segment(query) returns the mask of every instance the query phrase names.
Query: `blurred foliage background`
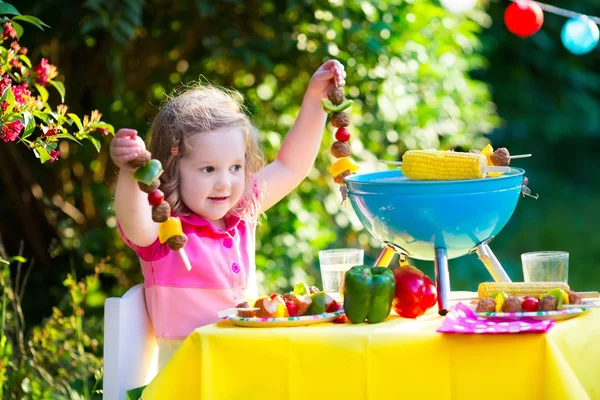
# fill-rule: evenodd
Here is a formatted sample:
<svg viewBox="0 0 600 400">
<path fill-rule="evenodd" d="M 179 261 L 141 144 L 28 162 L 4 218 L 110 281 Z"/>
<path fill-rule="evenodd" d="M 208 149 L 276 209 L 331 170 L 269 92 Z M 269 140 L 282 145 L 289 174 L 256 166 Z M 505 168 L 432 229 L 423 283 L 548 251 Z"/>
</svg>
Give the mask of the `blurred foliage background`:
<svg viewBox="0 0 600 400">
<path fill-rule="evenodd" d="M 58 67 L 67 88 L 66 102 L 74 113 L 97 109 L 104 113 L 103 120 L 119 127 L 136 128 L 143 137 L 165 94 L 179 85 L 199 79 L 234 88 L 244 94 L 255 124 L 259 127 L 267 160 L 273 160 L 284 136 L 294 121 L 309 77 L 324 60 L 337 57 L 347 68 L 347 96 L 357 101 L 351 112 L 352 148 L 364 171 L 384 168 L 376 159 L 397 160 L 407 148 L 482 148 L 490 141 L 494 147 L 507 147 L 513 154 L 534 153 L 534 157 L 514 163 L 526 169 L 532 191 L 540 194 L 540 199 L 522 198 L 510 223 L 490 245 L 513 279 L 521 280 L 520 253 L 537 250 L 564 250 L 570 252 L 570 284 L 579 291 L 600 288 L 595 262 L 600 254 L 600 236 L 594 230 L 600 222 L 595 206 L 600 199 L 597 172 L 600 143 L 600 51 L 578 57 L 566 52 L 559 39 L 564 18 L 547 13 L 542 30 L 529 39 L 521 39 L 508 33 L 501 19 L 508 1 L 485 2 L 467 15 L 451 15 L 432 0 L 329 1 L 153 0 L 61 0 L 22 0 L 13 3 L 21 13 L 37 16 L 52 27 L 43 32 L 30 28 L 20 41 L 36 59 L 42 56 Z M 29 152 L 9 143 L 0 143 L 0 230 L 8 255 L 15 255 L 23 244 L 23 256 L 36 261 L 22 301 L 27 331 L 42 322 L 64 299 L 66 274 L 81 277 L 99 272 L 99 279 L 91 281 L 81 305 L 87 314 L 82 326 L 101 347 L 102 305 L 107 296 L 120 295 L 142 279 L 138 260 L 118 236 L 112 203 L 116 171 L 108 155 L 109 137 L 104 137 L 100 154 L 92 147 L 61 142 L 62 158 L 53 164 L 40 165 Z M 360 225 L 351 207 L 341 208 L 339 193 L 327 171 L 333 134 L 328 125 L 316 165 L 301 187 L 269 211 L 258 232 L 256 257 L 260 283 L 265 292 L 284 290 L 300 280 L 320 285 L 317 251 L 328 248 L 363 247 L 369 263 L 377 256 L 381 248 Z M 472 255 L 449 262 L 453 290 L 474 290 L 479 282 L 490 279 L 483 265 Z M 600 3 L 593 1 L 548 0 L 553 5 L 592 15 L 600 15 Z M 433 265 L 417 261 L 416 265 L 433 277 Z"/>
</svg>

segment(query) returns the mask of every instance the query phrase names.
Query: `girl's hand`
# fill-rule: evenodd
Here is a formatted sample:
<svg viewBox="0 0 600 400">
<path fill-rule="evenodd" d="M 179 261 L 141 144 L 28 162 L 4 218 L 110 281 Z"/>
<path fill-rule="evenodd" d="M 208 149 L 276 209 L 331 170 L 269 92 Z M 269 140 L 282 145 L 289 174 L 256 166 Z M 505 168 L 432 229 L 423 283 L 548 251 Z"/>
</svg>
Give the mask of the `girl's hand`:
<svg viewBox="0 0 600 400">
<path fill-rule="evenodd" d="M 111 142 L 110 151 L 110 155 L 113 162 L 121 169 L 133 171 L 135 168 L 131 167 L 128 162 L 136 158 L 140 154 L 146 150 L 143 140 L 138 136 L 136 130 L 128 129 L 119 129 L 116 133 Z"/>
<path fill-rule="evenodd" d="M 336 87 L 343 87 L 345 84 L 346 73 L 342 64 L 336 60 L 329 60 L 322 65 L 312 76 L 308 85 L 307 94 L 318 99 L 327 98 L 327 92 L 329 88 Z"/>
</svg>

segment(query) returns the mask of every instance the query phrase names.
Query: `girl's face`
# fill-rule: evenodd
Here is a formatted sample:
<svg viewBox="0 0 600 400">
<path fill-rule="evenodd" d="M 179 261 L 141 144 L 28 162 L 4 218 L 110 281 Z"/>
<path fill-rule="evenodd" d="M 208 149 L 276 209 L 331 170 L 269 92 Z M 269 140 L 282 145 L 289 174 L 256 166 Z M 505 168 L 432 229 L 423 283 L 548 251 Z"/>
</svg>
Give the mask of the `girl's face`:
<svg viewBox="0 0 600 400">
<path fill-rule="evenodd" d="M 192 147 L 181 160 L 179 169 L 180 187 L 180 194 L 185 205 L 193 212 L 210 221 L 217 221 L 223 218 L 238 202 L 242 197 L 245 187 L 245 141 L 243 132 L 240 127 L 234 128 L 225 128 L 209 132 L 204 132 L 191 136 L 188 144 Z"/>
</svg>

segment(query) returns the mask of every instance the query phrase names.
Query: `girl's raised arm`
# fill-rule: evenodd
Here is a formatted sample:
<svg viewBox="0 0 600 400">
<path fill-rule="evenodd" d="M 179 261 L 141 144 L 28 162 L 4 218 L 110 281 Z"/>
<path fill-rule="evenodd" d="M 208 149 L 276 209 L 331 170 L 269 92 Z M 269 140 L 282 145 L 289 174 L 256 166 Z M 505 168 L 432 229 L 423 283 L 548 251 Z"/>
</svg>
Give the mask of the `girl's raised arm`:
<svg viewBox="0 0 600 400">
<path fill-rule="evenodd" d="M 327 97 L 327 91 L 336 84 L 342 87 L 345 83 L 345 73 L 343 65 L 335 60 L 329 60 L 320 67 L 311 78 L 297 119 L 284 140 L 276 160 L 265 167 L 261 172 L 261 178 L 266 190 L 261 200 L 261 211 L 265 211 L 279 201 L 297 187 L 308 174 L 317 156 L 326 122 L 327 114 L 323 111 L 320 100 Z"/>
<path fill-rule="evenodd" d="M 120 167 L 117 182 L 114 207 L 118 221 L 126 237 L 135 244 L 142 247 L 150 246 L 158 236 L 158 224 L 152 220 L 152 209 L 147 199 L 147 194 L 140 189 L 137 182 L 133 178 L 133 173 L 135 169 L 128 165 L 129 161 L 135 159 L 138 155 L 146 150 L 144 143 L 135 130 L 127 129 L 120 129 L 112 140 L 110 152 L 113 162 Z"/>
</svg>

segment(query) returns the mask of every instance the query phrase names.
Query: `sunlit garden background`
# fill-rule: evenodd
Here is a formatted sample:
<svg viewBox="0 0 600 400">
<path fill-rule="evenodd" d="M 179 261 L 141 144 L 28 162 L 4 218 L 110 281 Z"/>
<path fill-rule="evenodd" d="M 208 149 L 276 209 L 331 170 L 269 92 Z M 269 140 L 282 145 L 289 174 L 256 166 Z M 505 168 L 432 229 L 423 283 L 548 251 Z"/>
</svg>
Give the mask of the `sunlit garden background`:
<svg viewBox="0 0 600 400">
<path fill-rule="evenodd" d="M 0 398 L 100 398 L 101 378 L 103 303 L 106 297 L 119 296 L 142 279 L 138 259 L 118 236 L 112 202 L 116 171 L 107 152 L 112 135 L 108 126 L 136 128 L 143 137 L 164 96 L 179 85 L 200 80 L 234 88 L 246 97 L 248 109 L 260 131 L 267 160 L 274 158 L 284 136 L 293 123 L 310 75 L 327 58 L 337 58 L 347 67 L 346 95 L 357 102 L 351 110 L 352 149 L 364 170 L 384 169 L 375 159 L 398 160 L 405 150 L 414 148 L 481 149 L 488 143 L 509 149 L 512 154 L 533 153 L 533 158 L 512 161 L 527 171 L 531 189 L 540 199 L 522 198 L 512 219 L 490 246 L 514 280 L 521 280 L 520 253 L 537 250 L 562 250 L 570 252 L 569 284 L 578 290 L 597 290 L 600 286 L 596 260 L 600 258 L 598 169 L 600 165 L 600 51 L 575 57 L 559 41 L 564 18 L 548 14 L 540 31 L 526 40 L 510 34 L 501 20 L 508 1 L 485 2 L 466 14 L 451 14 L 433 0 L 392 1 L 90 0 L 19 0 L 0 4 L 1 14 L 13 18 L 10 2 L 20 14 L 38 17 L 47 27 L 16 19 L 18 40 L 31 64 L 32 78 L 47 70 L 35 70 L 43 58 L 59 70 L 45 89 L 56 119 L 63 85 L 66 90 L 64 104 L 89 128 L 79 129 L 73 118 L 65 116 L 64 123 L 78 141 L 46 134 L 53 122 L 37 115 L 37 122 L 45 128 L 29 132 L 30 145 L 20 139 L 0 141 L 0 251 L 2 274 L 2 329 L 0 333 Z M 370 263 L 381 248 L 360 225 L 351 207 L 342 208 L 338 191 L 327 171 L 333 135 L 328 125 L 316 165 L 299 189 L 268 212 L 258 232 L 256 259 L 260 284 L 265 293 L 286 289 L 299 280 L 320 285 L 317 251 L 337 247 L 362 247 Z M 490 276 L 474 254 L 450 262 L 452 290 L 473 290 Z M 593 0 L 548 0 L 554 5 L 593 15 L 600 15 L 600 3 Z M 5 63 L 13 39 L 5 29 L 2 56 Z M 433 277 L 433 265 L 418 261 L 417 266 Z M 103 115 L 97 119 L 82 120 L 96 109 Z"/>
</svg>

